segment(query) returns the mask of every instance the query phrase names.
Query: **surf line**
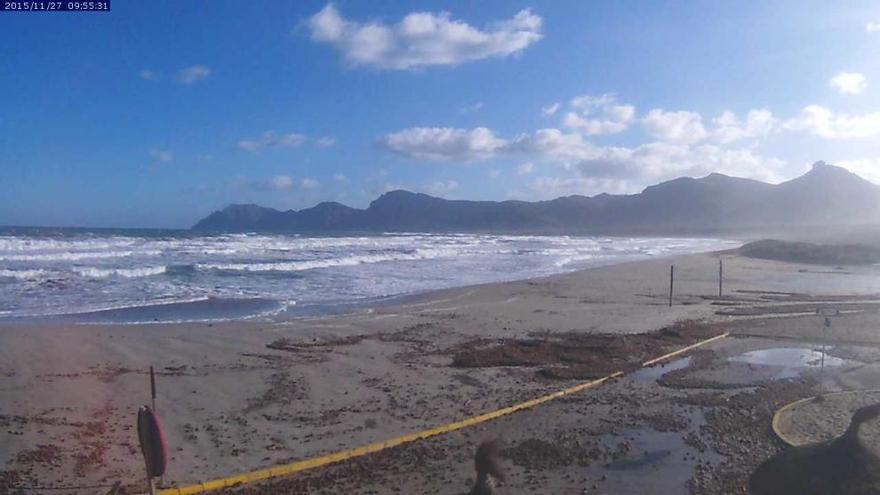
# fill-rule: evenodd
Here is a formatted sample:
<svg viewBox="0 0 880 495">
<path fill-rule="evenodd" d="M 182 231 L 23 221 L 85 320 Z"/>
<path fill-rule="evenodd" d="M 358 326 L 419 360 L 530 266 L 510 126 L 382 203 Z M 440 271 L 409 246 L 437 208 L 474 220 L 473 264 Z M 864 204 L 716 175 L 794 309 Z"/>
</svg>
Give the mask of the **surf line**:
<svg viewBox="0 0 880 495">
<path fill-rule="evenodd" d="M 257 470 L 177 488 L 169 488 L 158 491 L 159 495 L 192 495 L 295 474 L 362 456 L 477 425 L 598 386 L 610 380 L 624 376 L 624 371 L 618 371 L 601 378 L 583 383 L 521 403 L 479 415 L 460 421 L 370 444 L 288 464 Z M 650 366 L 729 336 L 729 331 L 716 336 L 641 363 L 643 368 Z"/>
</svg>

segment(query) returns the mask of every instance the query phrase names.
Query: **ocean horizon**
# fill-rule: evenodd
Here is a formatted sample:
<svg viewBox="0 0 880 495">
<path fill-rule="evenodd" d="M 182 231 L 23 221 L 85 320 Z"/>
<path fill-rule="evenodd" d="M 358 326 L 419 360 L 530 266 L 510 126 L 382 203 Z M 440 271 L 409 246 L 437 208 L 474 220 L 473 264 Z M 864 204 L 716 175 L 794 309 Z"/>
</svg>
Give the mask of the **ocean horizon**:
<svg viewBox="0 0 880 495">
<path fill-rule="evenodd" d="M 439 289 L 544 276 L 591 267 L 662 256 L 731 248 L 738 242 L 706 238 L 502 235 L 465 233 L 400 233 L 332 235 L 236 234 L 200 234 L 185 230 L 161 229 L 0 227 L 0 322 L 54 319 L 82 323 L 155 323 L 234 320 L 239 319 L 282 319 L 304 315 L 328 314 L 399 297 Z"/>
</svg>

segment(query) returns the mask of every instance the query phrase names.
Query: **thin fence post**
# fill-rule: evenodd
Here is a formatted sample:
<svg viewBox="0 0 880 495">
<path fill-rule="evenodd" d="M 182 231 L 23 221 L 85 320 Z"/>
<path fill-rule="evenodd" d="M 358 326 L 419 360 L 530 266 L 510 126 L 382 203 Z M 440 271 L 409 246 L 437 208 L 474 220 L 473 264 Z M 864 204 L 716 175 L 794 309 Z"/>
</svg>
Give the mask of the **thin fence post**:
<svg viewBox="0 0 880 495">
<path fill-rule="evenodd" d="M 674 286 L 674 265 L 670 265 L 670 275 L 669 296 L 669 307 L 672 307 L 673 292 Z"/>
<path fill-rule="evenodd" d="M 152 409 L 155 413 L 156 409 L 156 386 L 154 370 L 153 366 L 151 364 L 150 369 L 150 381 L 151 399 Z"/>
<path fill-rule="evenodd" d="M 719 270 L 718 293 L 718 297 L 721 298 L 723 293 L 723 259 L 719 257 Z"/>
</svg>

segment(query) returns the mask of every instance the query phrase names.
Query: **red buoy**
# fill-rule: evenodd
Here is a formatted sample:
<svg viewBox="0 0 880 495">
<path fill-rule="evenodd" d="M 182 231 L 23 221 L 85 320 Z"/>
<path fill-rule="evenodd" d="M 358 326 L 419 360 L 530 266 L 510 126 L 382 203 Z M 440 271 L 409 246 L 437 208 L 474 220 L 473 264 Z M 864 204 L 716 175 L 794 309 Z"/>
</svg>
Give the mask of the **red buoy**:
<svg viewBox="0 0 880 495">
<path fill-rule="evenodd" d="M 159 477 L 165 474 L 167 462 L 167 448 L 164 434 L 161 423 L 157 414 L 148 406 L 142 406 L 138 411 L 138 432 L 141 449 L 145 461 L 147 474 L 149 478 Z"/>
</svg>

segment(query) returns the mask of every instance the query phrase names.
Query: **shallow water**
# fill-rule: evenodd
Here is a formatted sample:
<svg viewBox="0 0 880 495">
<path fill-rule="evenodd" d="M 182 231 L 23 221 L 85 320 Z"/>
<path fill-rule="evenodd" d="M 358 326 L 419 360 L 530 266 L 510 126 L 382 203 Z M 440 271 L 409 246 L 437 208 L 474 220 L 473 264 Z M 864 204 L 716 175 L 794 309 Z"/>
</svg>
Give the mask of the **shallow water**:
<svg viewBox="0 0 880 495">
<path fill-rule="evenodd" d="M 816 369 L 823 366 L 823 357 L 825 367 L 838 367 L 845 364 L 845 360 L 814 349 L 797 347 L 785 348 L 771 348 L 752 351 L 730 357 L 729 361 L 754 365 L 781 368 L 775 376 L 777 378 L 793 378 L 808 369 Z"/>
<path fill-rule="evenodd" d="M 659 364 L 649 367 L 642 368 L 632 373 L 631 377 L 636 380 L 641 381 L 655 381 L 659 379 L 664 375 L 670 372 L 686 368 L 691 365 L 691 356 L 686 357 L 674 360 L 665 364 Z"/>
<path fill-rule="evenodd" d="M 593 478 L 603 478 L 601 493 L 682 493 L 687 491 L 687 483 L 694 473 L 694 461 L 685 458 L 698 459 L 702 462 L 718 463 L 723 458 L 710 450 L 700 452 L 684 441 L 685 431 L 675 431 L 661 432 L 648 427 L 621 430 L 617 435 L 602 435 L 601 440 L 609 450 L 614 451 L 620 442 L 627 442 L 630 450 L 623 456 L 603 464 L 597 463 L 591 466 L 587 470 Z M 689 419 L 689 428 L 696 432 L 705 422 L 701 412 L 681 413 Z"/>
</svg>

